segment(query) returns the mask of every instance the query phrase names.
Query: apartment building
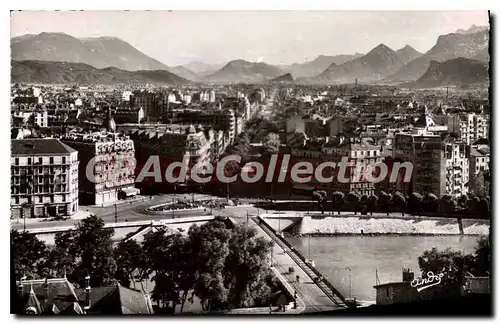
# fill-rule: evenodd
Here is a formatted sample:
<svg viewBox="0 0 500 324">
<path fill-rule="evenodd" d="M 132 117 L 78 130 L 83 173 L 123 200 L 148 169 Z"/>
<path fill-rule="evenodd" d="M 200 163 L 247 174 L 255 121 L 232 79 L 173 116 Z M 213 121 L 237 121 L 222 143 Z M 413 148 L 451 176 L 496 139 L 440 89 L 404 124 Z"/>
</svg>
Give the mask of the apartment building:
<svg viewBox="0 0 500 324">
<path fill-rule="evenodd" d="M 489 134 L 488 130 L 489 128 L 489 116 L 482 114 L 469 113 L 460 116 L 460 122 L 461 138 L 466 144 L 471 145 L 476 141 L 482 138 L 484 139 L 488 138 Z"/>
<path fill-rule="evenodd" d="M 216 161 L 224 151 L 227 139 L 222 131 L 217 132 L 211 129 L 205 129 L 201 126 L 185 125 L 165 125 L 160 128 L 145 128 L 143 127 L 129 130 L 128 134 L 135 144 L 137 161 L 137 173 L 144 167 L 151 156 L 159 156 L 162 178 L 162 183 L 154 183 L 154 178 L 146 178 L 140 183 L 136 184 L 142 188 L 149 188 L 156 187 L 157 190 L 174 187 L 184 187 L 188 185 L 200 186 L 200 184 L 190 181 L 190 168 L 199 162 Z M 182 162 L 186 160 L 188 164 L 186 170 L 187 177 L 185 182 L 179 183 L 167 183 L 164 177 L 167 167 L 173 162 Z M 181 168 L 177 168 L 171 171 L 174 176 L 178 176 Z"/>
<path fill-rule="evenodd" d="M 212 128 L 216 131 L 222 130 L 224 132 L 228 134 L 229 140 L 228 145 L 232 143 L 237 134 L 236 129 L 236 119 L 234 111 L 230 109 L 225 109 L 219 110 L 214 109 L 210 110 L 190 109 L 178 109 L 174 110 L 170 110 L 166 113 L 165 118 L 170 124 L 191 125 L 201 125 L 208 128 Z"/>
<path fill-rule="evenodd" d="M 115 131 L 113 125 L 109 125 L 107 129 L 100 132 L 71 132 L 66 134 L 62 137 L 62 141 L 78 150 L 80 158 L 80 168 L 79 177 L 80 181 L 79 190 L 82 203 L 94 205 L 104 205 L 113 203 L 120 199 L 135 195 L 139 193 L 135 186 L 135 168 L 136 164 L 134 143 L 129 137 Z"/>
<path fill-rule="evenodd" d="M 470 178 L 469 187 L 470 192 L 477 192 L 481 190 L 481 188 L 478 188 L 476 181 L 473 180 L 482 175 L 482 173 L 489 171 L 490 155 L 490 150 L 488 146 L 474 146 L 470 148 L 469 171 L 469 180 Z"/>
<path fill-rule="evenodd" d="M 57 139 L 24 139 L 11 141 L 11 218 L 24 218 L 73 215 L 78 209 L 79 165 L 78 152 Z"/>
<path fill-rule="evenodd" d="M 468 192 L 469 171 L 469 152 L 465 143 L 461 141 L 444 138 L 442 136 L 424 132 L 415 134 L 409 133 L 404 133 L 396 134 L 395 138 L 393 154 L 394 160 L 404 162 L 411 162 L 413 166 L 412 182 L 408 183 L 399 183 L 391 184 L 393 190 L 398 190 L 407 194 L 411 192 L 417 192 L 423 194 L 432 193 L 439 197 L 447 194 L 455 196 L 459 196 Z"/>
</svg>

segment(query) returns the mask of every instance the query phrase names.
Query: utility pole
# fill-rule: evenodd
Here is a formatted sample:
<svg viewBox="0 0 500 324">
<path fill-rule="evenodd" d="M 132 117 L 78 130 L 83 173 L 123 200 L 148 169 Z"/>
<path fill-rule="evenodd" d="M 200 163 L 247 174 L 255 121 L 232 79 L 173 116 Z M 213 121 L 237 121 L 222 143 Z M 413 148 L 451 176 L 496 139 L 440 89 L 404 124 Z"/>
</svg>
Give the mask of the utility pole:
<svg viewBox="0 0 500 324">
<path fill-rule="evenodd" d="M 172 212 L 172 218 L 175 218 L 175 199 L 173 199 Z"/>
<path fill-rule="evenodd" d="M 248 209 L 246 211 L 246 226 L 248 227 L 249 218 Z"/>
<path fill-rule="evenodd" d="M 311 234 L 309 234 L 308 237 L 308 258 L 310 261 L 311 257 L 311 253 L 310 244 L 310 240 Z"/>
<path fill-rule="evenodd" d="M 116 224 L 118 219 L 117 210 L 117 203 L 115 199 L 114 208 L 114 216 L 115 222 Z"/>
</svg>

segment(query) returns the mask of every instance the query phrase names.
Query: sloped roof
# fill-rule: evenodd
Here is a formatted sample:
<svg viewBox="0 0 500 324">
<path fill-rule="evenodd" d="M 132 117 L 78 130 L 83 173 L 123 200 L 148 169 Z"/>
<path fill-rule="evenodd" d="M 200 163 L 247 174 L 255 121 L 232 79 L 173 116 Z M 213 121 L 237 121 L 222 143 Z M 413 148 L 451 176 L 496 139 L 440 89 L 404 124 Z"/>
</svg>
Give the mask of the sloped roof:
<svg viewBox="0 0 500 324">
<path fill-rule="evenodd" d="M 33 139 L 11 140 L 11 155 L 14 156 L 18 155 L 22 156 L 31 155 L 67 155 L 77 151 L 57 139 L 48 138 L 50 139 Z"/>
<path fill-rule="evenodd" d="M 74 303 L 78 301 L 78 297 L 72 284 L 66 278 L 59 278 L 57 279 L 47 279 L 47 286 L 45 280 L 31 280 L 22 282 L 22 289 L 21 296 L 19 296 L 25 300 L 25 305 L 30 306 L 36 305 L 38 299 L 38 303 L 44 305 L 42 312 L 52 312 L 54 304 L 58 310 L 61 311 L 68 309 L 73 309 Z M 34 307 L 41 309 L 40 306 Z M 31 293 L 31 289 L 33 289 L 33 293 Z"/>
<path fill-rule="evenodd" d="M 90 292 L 91 308 L 86 312 L 97 314 L 152 314 L 153 312 L 152 307 L 147 296 L 140 291 L 124 287 L 118 283 L 114 286 L 102 287 L 93 287 Z M 79 300 L 84 300 L 85 292 L 83 289 L 78 289 Z"/>
</svg>

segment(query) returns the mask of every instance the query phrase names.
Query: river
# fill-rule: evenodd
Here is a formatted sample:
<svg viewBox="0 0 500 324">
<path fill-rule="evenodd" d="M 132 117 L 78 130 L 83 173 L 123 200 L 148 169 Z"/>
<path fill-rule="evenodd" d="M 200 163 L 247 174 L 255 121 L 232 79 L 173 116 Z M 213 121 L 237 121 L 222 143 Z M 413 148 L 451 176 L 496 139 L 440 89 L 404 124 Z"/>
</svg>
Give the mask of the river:
<svg viewBox="0 0 500 324">
<path fill-rule="evenodd" d="M 316 267 L 345 297 L 349 297 L 349 271 L 345 268 L 351 268 L 351 281 L 352 285 L 351 296 L 360 301 L 366 301 L 375 302 L 376 292 L 373 287 L 376 282 L 376 268 L 378 272 L 379 283 L 398 282 L 402 280 L 402 267 L 408 267 L 414 271 L 417 277 L 420 273 L 417 258 L 425 251 L 436 247 L 440 250 L 450 248 L 468 253 L 474 253 L 479 237 L 475 236 L 370 236 L 343 236 L 339 237 L 290 237 L 286 239 L 309 259 L 309 239 L 310 241 L 310 257 L 314 260 Z"/>
</svg>

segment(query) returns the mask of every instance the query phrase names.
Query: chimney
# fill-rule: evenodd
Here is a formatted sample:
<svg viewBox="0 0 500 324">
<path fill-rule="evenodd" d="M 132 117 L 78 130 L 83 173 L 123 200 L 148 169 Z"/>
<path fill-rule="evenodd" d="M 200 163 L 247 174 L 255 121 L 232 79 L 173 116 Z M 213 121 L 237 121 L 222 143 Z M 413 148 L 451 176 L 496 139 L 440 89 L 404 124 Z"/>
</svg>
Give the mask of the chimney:
<svg viewBox="0 0 500 324">
<path fill-rule="evenodd" d="M 411 282 L 414 278 L 414 272 L 410 270 L 412 269 L 407 268 L 403 268 L 402 274 L 403 278 L 403 282 Z"/>
<path fill-rule="evenodd" d="M 84 309 L 87 310 L 90 308 L 91 304 L 90 291 L 91 293 L 90 280 L 90 276 L 86 276 L 85 279 L 86 286 L 85 289 L 85 295 L 84 293 L 85 299 L 84 303 L 85 301 Z"/>
</svg>

